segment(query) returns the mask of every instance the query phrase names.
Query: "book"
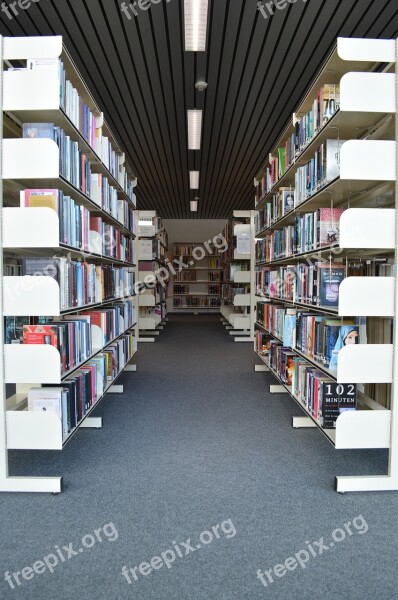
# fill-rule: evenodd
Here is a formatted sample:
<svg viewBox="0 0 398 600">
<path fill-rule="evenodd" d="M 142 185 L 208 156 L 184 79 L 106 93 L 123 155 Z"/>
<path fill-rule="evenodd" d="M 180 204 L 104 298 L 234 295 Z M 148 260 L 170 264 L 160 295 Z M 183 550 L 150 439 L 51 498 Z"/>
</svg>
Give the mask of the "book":
<svg viewBox="0 0 398 600">
<path fill-rule="evenodd" d="M 23 123 L 23 138 L 27 138 L 31 139 L 36 138 L 48 138 L 54 141 L 55 132 L 54 123 Z"/>
<path fill-rule="evenodd" d="M 58 347 L 58 331 L 56 326 L 48 325 L 23 325 L 23 344 L 48 344 L 53 346 Z"/>
<path fill-rule="evenodd" d="M 319 288 L 319 298 L 320 306 L 331 307 L 337 307 L 339 298 L 339 287 L 345 276 L 345 266 L 341 263 L 333 263 L 331 264 L 323 263 L 317 265 L 320 273 Z"/>
<path fill-rule="evenodd" d="M 52 209 L 59 213 L 59 190 L 53 189 L 25 189 L 21 194 L 21 199 L 20 204 L 21 208 L 28 207 L 32 208 L 39 207 L 47 207 Z"/>
<path fill-rule="evenodd" d="M 338 334 L 334 347 L 332 351 L 329 366 L 330 371 L 336 371 L 338 364 L 338 355 L 341 349 L 347 345 L 356 344 L 360 343 L 359 326 L 355 325 L 341 325 Z"/>
<path fill-rule="evenodd" d="M 346 411 L 356 410 L 356 384 L 340 384 L 333 381 L 329 382 L 323 382 L 321 389 L 321 395 L 322 417 L 321 423 L 324 429 L 332 429 L 336 427 L 336 422 L 339 415 Z"/>
<path fill-rule="evenodd" d="M 8 316 L 4 317 L 5 337 L 5 344 L 13 344 L 22 343 L 23 337 L 23 328 L 25 325 L 28 326 L 30 322 L 30 317 L 24 317 L 18 316 L 16 317 Z"/>
<path fill-rule="evenodd" d="M 340 102 L 340 84 L 325 84 L 321 90 L 321 121 L 322 125 L 326 124 L 328 120 L 330 120 L 339 108 Z"/>
<path fill-rule="evenodd" d="M 28 410 L 30 411 L 55 412 L 62 420 L 62 397 L 63 387 L 40 387 L 38 388 L 30 388 L 28 392 Z"/>
<path fill-rule="evenodd" d="M 317 225 L 318 233 L 317 237 L 319 246 L 328 246 L 334 244 L 338 244 L 340 240 L 340 219 L 345 209 L 341 208 L 320 208 L 318 211 L 318 216 Z"/>
</svg>

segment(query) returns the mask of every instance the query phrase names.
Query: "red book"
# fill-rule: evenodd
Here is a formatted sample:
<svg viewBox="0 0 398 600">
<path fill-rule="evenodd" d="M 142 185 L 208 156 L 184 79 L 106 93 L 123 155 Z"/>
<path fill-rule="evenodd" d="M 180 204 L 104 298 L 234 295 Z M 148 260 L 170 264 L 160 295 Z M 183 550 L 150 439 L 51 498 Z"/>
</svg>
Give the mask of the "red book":
<svg viewBox="0 0 398 600">
<path fill-rule="evenodd" d="M 58 335 L 57 328 L 53 326 L 49 325 L 23 325 L 23 344 L 48 344 L 58 348 Z"/>
</svg>

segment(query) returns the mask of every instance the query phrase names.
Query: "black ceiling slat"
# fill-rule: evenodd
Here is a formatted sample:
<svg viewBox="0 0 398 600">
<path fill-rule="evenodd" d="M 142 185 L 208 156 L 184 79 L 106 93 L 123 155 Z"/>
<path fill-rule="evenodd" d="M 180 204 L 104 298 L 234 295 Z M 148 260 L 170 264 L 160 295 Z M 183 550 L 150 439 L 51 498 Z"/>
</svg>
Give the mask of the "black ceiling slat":
<svg viewBox="0 0 398 600">
<path fill-rule="evenodd" d="M 216 124 L 216 108 L 221 90 L 221 78 L 224 72 L 222 68 L 222 62 L 221 58 L 223 53 L 227 32 L 227 14 L 232 5 L 226 0 L 221 0 L 211 3 L 211 16 L 209 24 L 208 38 L 208 50 L 207 73 L 208 87 L 205 93 L 205 111 L 207 115 L 207 126 L 204 131 L 203 140 L 203 150 L 200 154 L 201 188 L 201 202 L 203 206 L 203 214 L 207 216 L 210 203 L 208 190 L 210 185 L 209 170 L 210 152 L 213 145 L 213 137 Z"/>
<path fill-rule="evenodd" d="M 239 150 L 243 142 L 244 136 L 252 140 L 264 112 L 264 101 L 261 95 L 261 90 L 265 91 L 269 70 L 273 67 L 278 73 L 280 69 L 276 63 L 278 55 L 278 46 L 282 36 L 282 28 L 289 11 L 280 11 L 273 19 L 273 25 L 277 24 L 280 26 L 271 28 L 270 35 L 264 36 L 256 35 L 255 39 L 264 40 L 260 48 L 251 47 L 249 51 L 254 53 L 256 70 L 252 73 L 250 82 L 247 86 L 241 85 L 242 93 L 237 94 L 234 106 L 234 112 L 231 118 L 231 126 L 228 130 L 225 155 L 228 159 L 231 171 L 228 178 L 224 175 L 221 185 L 227 180 L 224 197 L 228 198 L 231 189 L 235 191 L 234 199 L 240 201 L 236 196 L 237 188 L 234 182 L 237 178 L 238 173 L 235 167 L 238 160 Z M 272 54 L 268 54 L 265 46 L 267 41 L 272 49 Z M 234 137 L 232 137 L 232 117 L 236 124 Z M 262 24 L 258 18 L 256 25 L 260 29 Z M 270 57 L 264 62 L 264 68 L 261 59 L 266 56 Z M 251 98 L 254 103 L 250 112 L 250 102 Z M 275 23 L 277 18 L 282 19 L 282 23 Z M 253 115 L 256 111 L 257 117 L 254 122 Z M 280 58 L 283 63 L 286 54 Z M 250 122 L 253 126 L 250 132 Z M 249 69 L 245 69 L 246 76 Z M 246 118 L 249 123 L 244 123 Z M 289 41 L 292 35 L 288 35 Z M 242 168 L 242 160 L 240 164 Z"/>
<path fill-rule="evenodd" d="M 272 108 L 281 106 L 281 102 L 276 85 L 276 81 L 283 72 L 279 59 L 283 62 L 286 54 L 280 51 L 280 57 L 277 59 L 278 49 L 278 42 L 283 41 L 282 30 L 283 22 L 277 23 L 278 27 L 276 27 L 274 16 L 270 33 L 267 37 L 267 45 L 262 48 L 262 56 L 269 57 L 268 61 L 268 65 L 263 76 L 261 97 L 263 93 L 265 95 L 259 101 L 259 109 L 256 118 L 252 120 L 253 129 L 250 133 L 249 138 L 251 141 L 240 170 L 235 170 L 226 191 L 226 196 L 231 188 L 237 190 L 242 183 L 242 179 L 238 179 L 249 160 L 250 155 L 249 152 L 251 147 L 256 148 L 259 142 L 256 141 L 262 122 L 265 118 L 269 118 L 269 124 L 276 122 L 281 124 L 281 132 L 284 128 L 289 116 L 290 110 L 285 112 L 286 102 L 285 103 L 285 108 L 282 104 L 282 112 L 274 114 L 277 111 L 270 109 L 271 119 L 268 115 L 267 110 L 267 106 L 271 99 L 274 98 L 271 104 Z M 310 31 L 316 21 L 316 11 L 309 17 L 307 16 L 308 23 L 305 30 Z M 283 75 L 283 81 L 286 87 L 285 81 L 295 70 L 293 61 L 289 72 Z M 287 50 L 294 48 L 295 40 L 289 37 L 289 43 Z M 272 86 L 269 85 L 269 81 L 273 82 Z M 235 155 L 234 165 L 237 160 Z M 294 87 L 294 81 L 290 84 Z M 300 40 L 301 45 L 304 40 Z M 265 154 L 263 160 L 265 163 Z M 287 92 L 286 96 L 290 97 Z M 279 15 L 283 17 L 287 15 Z M 271 146 L 268 149 L 270 152 Z"/>
<path fill-rule="evenodd" d="M 271 102 L 271 106 L 278 107 L 270 120 L 260 129 L 260 138 L 266 142 L 262 152 L 258 154 L 257 163 L 259 167 L 252 172 L 253 177 L 258 173 L 268 154 L 272 150 L 285 128 L 299 102 L 321 65 L 314 66 L 310 60 L 314 43 L 319 51 L 324 48 L 321 64 L 328 55 L 330 50 L 330 44 L 328 38 L 325 34 L 325 29 L 319 31 L 318 26 L 322 21 L 336 19 L 333 11 L 337 9 L 330 4 L 319 8 L 329 12 L 307 12 L 303 18 L 311 19 L 305 26 L 308 36 L 313 33 L 318 39 L 311 41 L 309 36 L 304 43 L 302 39 L 297 42 L 302 45 L 301 53 L 296 53 L 297 61 L 302 61 L 307 67 L 305 72 L 295 67 L 295 62 L 293 62 L 289 72 L 284 76 L 286 101 L 282 104 L 278 97 L 274 97 L 278 79 L 271 78 L 275 84 L 272 88 L 266 102 Z M 256 139 L 254 137 L 247 150 L 248 161 L 254 161 L 253 157 L 256 150 Z M 344 7 L 349 10 L 348 1 Z M 335 36 L 330 43 L 335 44 Z M 310 71 L 307 76 L 306 71 Z"/>
<path fill-rule="evenodd" d="M 222 132 L 225 109 L 230 91 L 230 83 L 232 78 L 237 49 L 237 41 L 240 35 L 242 24 L 242 6 L 237 3 L 224 3 L 222 5 L 217 3 L 217 21 L 215 20 L 211 34 L 217 36 L 217 23 L 224 22 L 222 45 L 222 52 L 218 57 L 217 82 L 211 82 L 211 87 L 217 86 L 217 89 L 213 111 L 212 127 L 207 130 L 208 137 L 211 136 L 208 145 L 203 154 L 206 158 L 206 165 L 205 169 L 206 175 L 204 193 L 206 202 L 205 207 L 210 217 L 213 205 L 218 205 L 218 198 L 213 195 L 214 185 L 213 177 L 215 170 L 215 165 L 219 148 L 219 142 Z"/>
</svg>

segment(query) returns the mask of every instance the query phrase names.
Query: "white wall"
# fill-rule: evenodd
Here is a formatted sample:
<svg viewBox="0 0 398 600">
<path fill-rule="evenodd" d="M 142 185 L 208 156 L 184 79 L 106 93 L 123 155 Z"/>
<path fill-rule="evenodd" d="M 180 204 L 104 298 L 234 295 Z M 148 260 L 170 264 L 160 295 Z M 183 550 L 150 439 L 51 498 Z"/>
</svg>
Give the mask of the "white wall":
<svg viewBox="0 0 398 600">
<path fill-rule="evenodd" d="M 218 234 L 222 233 L 227 221 L 228 220 L 196 219 L 175 219 L 173 220 L 163 219 L 163 223 L 169 236 L 169 246 L 175 242 L 192 242 L 203 243 L 213 238 Z"/>
<path fill-rule="evenodd" d="M 173 220 L 163 219 L 162 222 L 168 234 L 169 240 L 169 255 L 172 248 L 173 243 L 180 243 L 184 242 L 189 243 L 203 243 L 209 240 L 213 240 L 218 234 L 222 234 L 228 220 L 196 219 L 175 219 Z M 167 304 L 169 313 L 173 311 L 172 287 L 170 284 Z"/>
</svg>

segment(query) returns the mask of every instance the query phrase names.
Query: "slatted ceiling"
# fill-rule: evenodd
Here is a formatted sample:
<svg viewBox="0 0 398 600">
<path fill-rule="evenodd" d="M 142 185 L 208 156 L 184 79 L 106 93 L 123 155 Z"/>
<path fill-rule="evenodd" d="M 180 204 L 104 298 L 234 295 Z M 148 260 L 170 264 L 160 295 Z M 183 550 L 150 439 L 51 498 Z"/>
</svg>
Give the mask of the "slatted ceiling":
<svg viewBox="0 0 398 600">
<path fill-rule="evenodd" d="M 314 76 L 334 45 L 337 36 L 398 37 L 398 12 L 394 0 L 298 1 L 265 20 L 256 9 L 257 0 L 210 0 L 208 47 L 207 53 L 185 53 L 183 33 L 183 0 L 164 1 L 129 21 L 120 13 L 120 0 L 42 0 L 11 20 L 0 12 L 0 30 L 5 35 L 41 35 L 62 34 L 70 52 L 126 153 L 139 178 L 137 193 L 140 209 L 155 209 L 165 218 L 224 218 L 230 216 L 233 209 L 252 209 L 254 196 L 253 179 L 265 162 L 268 152 L 275 144 Z M 203 108 L 204 116 L 201 152 L 188 152 L 186 113 L 188 108 Z M 189 190 L 189 170 L 200 170 L 200 192 Z M 197 215 L 189 212 L 189 202 L 197 194 L 201 198 Z M 207 92 L 200 94 L 193 89 L 197 79 L 209 82 Z"/>
</svg>

